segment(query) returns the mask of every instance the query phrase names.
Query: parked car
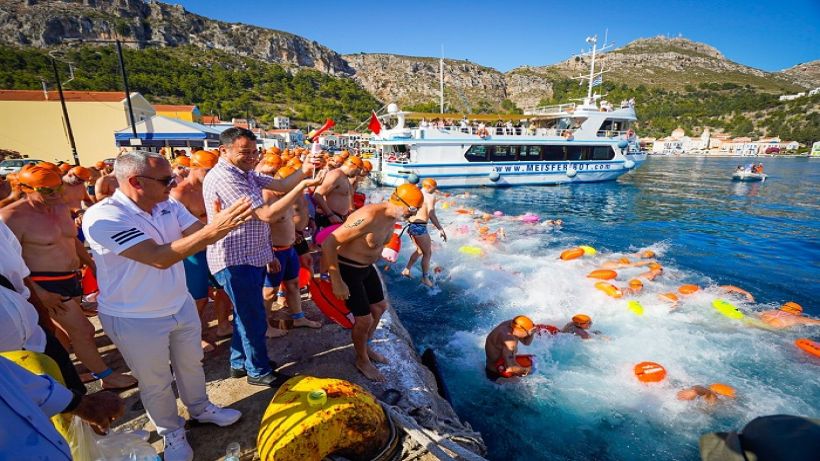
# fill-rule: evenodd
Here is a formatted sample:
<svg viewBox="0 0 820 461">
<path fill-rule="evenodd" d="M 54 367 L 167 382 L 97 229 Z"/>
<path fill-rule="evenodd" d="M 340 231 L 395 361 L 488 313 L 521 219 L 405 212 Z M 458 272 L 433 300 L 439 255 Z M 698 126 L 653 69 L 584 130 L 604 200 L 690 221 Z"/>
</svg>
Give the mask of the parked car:
<svg viewBox="0 0 820 461">
<path fill-rule="evenodd" d="M 6 175 L 6 174 L 19 172 L 23 167 L 25 165 L 31 163 L 38 163 L 43 160 L 31 159 L 8 159 L 0 162 L 0 175 Z"/>
<path fill-rule="evenodd" d="M 769 147 L 765 150 L 765 154 L 779 154 L 781 151 L 782 150 L 778 147 Z"/>
</svg>

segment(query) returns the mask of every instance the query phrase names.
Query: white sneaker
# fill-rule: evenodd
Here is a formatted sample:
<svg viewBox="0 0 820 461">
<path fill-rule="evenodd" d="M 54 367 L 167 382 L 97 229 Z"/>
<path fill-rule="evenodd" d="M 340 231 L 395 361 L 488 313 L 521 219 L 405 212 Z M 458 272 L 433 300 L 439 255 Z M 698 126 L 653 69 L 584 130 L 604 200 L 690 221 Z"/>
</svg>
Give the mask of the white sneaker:
<svg viewBox="0 0 820 461">
<path fill-rule="evenodd" d="M 240 411 L 232 409 L 219 407 L 211 403 L 210 402 L 202 413 L 192 418 L 193 419 L 200 423 L 211 423 L 221 427 L 230 426 L 240 419 L 242 414 Z"/>
<path fill-rule="evenodd" d="M 185 428 L 183 427 L 164 436 L 164 461 L 193 461 L 194 457 L 193 451 L 186 438 Z"/>
</svg>

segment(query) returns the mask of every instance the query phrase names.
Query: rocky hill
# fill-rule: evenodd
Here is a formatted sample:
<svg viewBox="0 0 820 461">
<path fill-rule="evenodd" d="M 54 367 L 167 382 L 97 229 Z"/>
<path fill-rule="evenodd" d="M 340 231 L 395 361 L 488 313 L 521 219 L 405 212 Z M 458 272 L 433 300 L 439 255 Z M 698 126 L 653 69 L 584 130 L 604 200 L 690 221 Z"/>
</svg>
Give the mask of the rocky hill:
<svg viewBox="0 0 820 461">
<path fill-rule="evenodd" d="M 107 39 L 118 38 L 138 42 L 137 46 L 152 46 L 171 47 L 190 45 L 203 49 L 216 49 L 241 56 L 255 58 L 289 67 L 313 68 L 332 75 L 350 75 L 353 71 L 338 53 L 313 41 L 285 32 L 246 25 L 217 21 L 188 12 L 184 8 L 154 1 L 131 0 L 0 0 L 0 44 L 20 46 L 52 47 L 73 39 Z"/>
<path fill-rule="evenodd" d="M 810 62 L 797 65 L 781 72 L 784 77 L 789 79 L 796 84 L 809 89 L 820 87 L 820 60 L 816 60 Z"/>
</svg>

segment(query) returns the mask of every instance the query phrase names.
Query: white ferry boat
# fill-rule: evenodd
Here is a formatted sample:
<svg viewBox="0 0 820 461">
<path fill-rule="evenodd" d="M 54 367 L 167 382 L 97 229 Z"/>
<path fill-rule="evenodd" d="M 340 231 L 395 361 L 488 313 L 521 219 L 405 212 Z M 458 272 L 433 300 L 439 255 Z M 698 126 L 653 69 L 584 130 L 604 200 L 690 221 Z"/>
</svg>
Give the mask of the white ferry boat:
<svg viewBox="0 0 820 461">
<path fill-rule="evenodd" d="M 631 126 L 637 119 L 633 102 L 625 102 L 616 107 L 599 103 L 601 96 L 593 93 L 593 87 L 600 84 L 603 71 L 595 73 L 596 36 L 586 40 L 593 46 L 590 75 L 577 77 L 588 80 L 588 93 L 580 104 L 572 103 L 534 109 L 525 114 L 526 127 L 487 127 L 462 124 L 457 126 L 407 128 L 405 123 L 409 113 L 403 112 L 394 104 L 389 104 L 386 115 L 379 118 L 386 121 L 396 119 L 392 127 L 380 130 L 369 142 L 380 150 L 377 180 L 380 184 L 394 186 L 424 178 L 434 178 L 440 187 L 470 187 L 483 186 L 498 187 L 522 185 L 545 185 L 575 182 L 596 182 L 613 180 L 639 166 L 647 159 Z"/>
</svg>

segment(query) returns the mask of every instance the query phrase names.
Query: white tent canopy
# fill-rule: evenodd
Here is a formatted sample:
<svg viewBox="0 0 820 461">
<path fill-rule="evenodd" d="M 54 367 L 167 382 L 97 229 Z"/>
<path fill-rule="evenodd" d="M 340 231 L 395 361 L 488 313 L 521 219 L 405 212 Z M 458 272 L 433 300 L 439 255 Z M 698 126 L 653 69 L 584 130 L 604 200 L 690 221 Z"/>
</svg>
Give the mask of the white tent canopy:
<svg viewBox="0 0 820 461">
<path fill-rule="evenodd" d="M 197 123 L 160 116 L 152 116 L 151 118 L 138 122 L 136 128 L 138 140 L 134 138 L 131 126 L 115 132 L 115 141 L 118 146 L 137 147 L 141 146 L 156 147 L 200 147 L 204 148 L 215 147 L 219 144 L 220 130 Z"/>
</svg>

